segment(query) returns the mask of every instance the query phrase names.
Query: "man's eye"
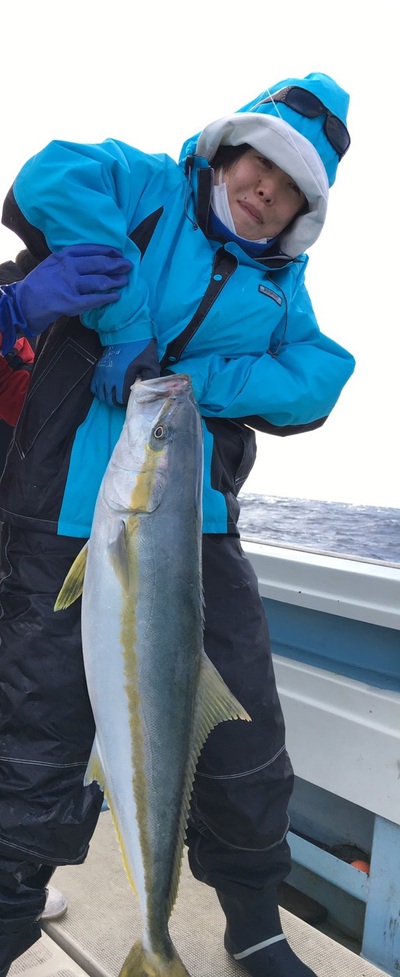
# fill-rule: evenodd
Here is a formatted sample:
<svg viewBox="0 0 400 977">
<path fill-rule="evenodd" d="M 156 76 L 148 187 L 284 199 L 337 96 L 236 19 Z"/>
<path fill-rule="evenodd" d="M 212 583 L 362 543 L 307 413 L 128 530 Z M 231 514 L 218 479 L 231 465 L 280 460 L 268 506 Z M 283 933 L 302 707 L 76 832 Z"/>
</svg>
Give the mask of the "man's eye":
<svg viewBox="0 0 400 977">
<path fill-rule="evenodd" d="M 270 160 L 264 157 L 259 157 L 259 161 L 268 169 L 271 169 L 273 164 L 272 163 Z"/>
</svg>

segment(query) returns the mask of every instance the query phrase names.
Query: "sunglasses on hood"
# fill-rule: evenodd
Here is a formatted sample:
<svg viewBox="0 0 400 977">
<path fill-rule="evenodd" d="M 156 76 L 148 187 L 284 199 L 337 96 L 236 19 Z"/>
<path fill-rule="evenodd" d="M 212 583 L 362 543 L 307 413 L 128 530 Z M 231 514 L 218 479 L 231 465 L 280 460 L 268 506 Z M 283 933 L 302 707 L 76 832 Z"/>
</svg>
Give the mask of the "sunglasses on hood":
<svg viewBox="0 0 400 977">
<path fill-rule="evenodd" d="M 313 119 L 322 115 L 326 116 L 323 128 L 327 138 L 341 161 L 350 146 L 350 135 L 344 123 L 326 107 L 318 97 L 311 92 L 298 86 L 288 86 L 277 91 L 261 101 L 258 105 L 270 102 L 275 103 L 282 102 L 291 109 L 307 118 Z"/>
</svg>

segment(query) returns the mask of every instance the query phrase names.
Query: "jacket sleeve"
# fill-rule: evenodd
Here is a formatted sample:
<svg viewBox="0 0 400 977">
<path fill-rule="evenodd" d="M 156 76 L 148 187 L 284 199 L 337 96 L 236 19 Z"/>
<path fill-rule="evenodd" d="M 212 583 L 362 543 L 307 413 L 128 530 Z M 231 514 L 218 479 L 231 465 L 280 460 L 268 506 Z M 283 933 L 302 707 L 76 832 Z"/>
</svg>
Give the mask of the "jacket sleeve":
<svg viewBox="0 0 400 977">
<path fill-rule="evenodd" d="M 302 287 L 288 311 L 285 335 L 276 349 L 259 355 L 239 355 L 234 358 L 215 354 L 210 358 L 190 356 L 190 344 L 185 355 L 173 369 L 191 374 L 195 398 L 203 415 L 230 418 L 253 418 L 257 417 L 275 427 L 288 428 L 309 425 L 316 421 L 327 418 L 337 401 L 344 386 L 354 371 L 355 361 L 350 352 L 319 331 L 306 288 Z"/>
<path fill-rule="evenodd" d="M 38 229 L 43 235 L 49 251 L 59 251 L 65 246 L 84 243 L 110 245 L 119 249 L 133 264 L 133 269 L 117 303 L 92 310 L 82 315 L 83 324 L 98 331 L 103 345 L 152 338 L 153 326 L 149 312 L 147 286 L 140 272 L 140 251 L 129 237 L 130 223 L 134 209 L 133 195 L 140 197 L 140 189 L 149 179 L 150 157 L 113 140 L 107 140 L 100 144 L 82 144 L 54 141 L 26 163 L 15 180 L 12 191 L 15 202 L 24 219 L 32 228 L 33 235 Z M 3 223 L 8 224 L 3 210 Z M 128 160 L 125 149 L 130 153 Z"/>
<path fill-rule="evenodd" d="M 296 434 L 305 433 L 316 429 L 322 426 L 328 418 L 326 417 L 320 418 L 308 423 L 296 425 L 289 425 L 279 426 L 275 425 L 258 415 L 253 415 L 244 417 L 237 419 L 247 426 L 261 432 L 281 437 L 292 436 Z"/>
</svg>

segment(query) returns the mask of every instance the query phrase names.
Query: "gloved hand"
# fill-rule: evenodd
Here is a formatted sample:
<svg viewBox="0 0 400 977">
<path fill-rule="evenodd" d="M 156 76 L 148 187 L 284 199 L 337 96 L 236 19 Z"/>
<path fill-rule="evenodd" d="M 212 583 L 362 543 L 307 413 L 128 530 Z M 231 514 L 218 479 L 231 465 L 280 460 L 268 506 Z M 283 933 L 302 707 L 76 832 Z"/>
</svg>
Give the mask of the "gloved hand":
<svg viewBox="0 0 400 977">
<path fill-rule="evenodd" d="M 120 290 L 127 283 L 132 264 L 115 248 L 109 246 L 91 245 L 74 245 L 52 254 L 41 263 L 21 281 L 11 286 L 6 286 L 4 290 L 14 289 L 14 297 L 28 326 L 19 325 L 27 336 L 36 336 L 62 315 L 74 316 L 79 315 L 90 309 L 118 301 Z"/>
<path fill-rule="evenodd" d="M 134 341 L 106 347 L 104 352 L 95 369 L 91 384 L 91 392 L 111 406 L 127 405 L 131 387 L 138 377 L 144 380 L 160 376 L 160 367 L 155 339 L 150 340 Z"/>
</svg>

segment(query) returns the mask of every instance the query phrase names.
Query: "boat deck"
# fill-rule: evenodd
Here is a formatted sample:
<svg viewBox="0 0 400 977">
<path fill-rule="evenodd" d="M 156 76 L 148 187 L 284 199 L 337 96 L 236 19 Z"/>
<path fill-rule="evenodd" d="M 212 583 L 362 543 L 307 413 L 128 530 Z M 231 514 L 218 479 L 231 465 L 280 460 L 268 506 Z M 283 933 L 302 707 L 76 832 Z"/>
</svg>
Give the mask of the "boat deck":
<svg viewBox="0 0 400 977">
<path fill-rule="evenodd" d="M 86 861 L 83 865 L 58 868 L 52 880 L 68 899 L 68 911 L 59 921 L 45 922 L 43 938 L 13 964 L 9 977 L 61 977 L 116 977 L 130 948 L 141 932 L 141 918 L 138 903 L 131 890 L 125 874 L 109 811 L 104 811 L 101 815 Z M 224 917 L 212 889 L 195 881 L 190 872 L 185 857 L 177 903 L 172 915 L 170 929 L 175 945 L 192 977 L 240 977 L 246 973 L 240 965 L 229 959 L 223 947 Z M 282 923 L 289 942 L 295 951 L 319 977 L 386 977 L 386 973 L 282 908 Z"/>
</svg>

